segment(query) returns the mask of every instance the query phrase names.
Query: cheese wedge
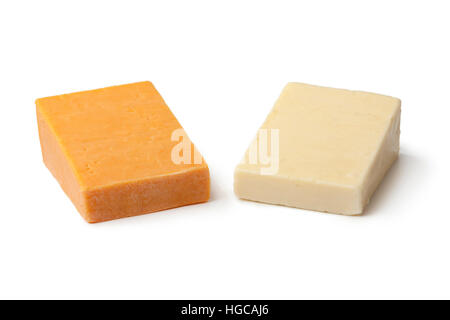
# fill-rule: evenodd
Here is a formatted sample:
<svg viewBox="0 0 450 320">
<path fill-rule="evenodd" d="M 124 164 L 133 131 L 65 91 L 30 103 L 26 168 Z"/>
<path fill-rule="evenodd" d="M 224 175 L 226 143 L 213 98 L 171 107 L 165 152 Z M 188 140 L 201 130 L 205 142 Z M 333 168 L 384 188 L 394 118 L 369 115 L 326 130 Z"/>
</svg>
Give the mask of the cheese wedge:
<svg viewBox="0 0 450 320">
<path fill-rule="evenodd" d="M 210 179 L 208 167 L 192 144 L 179 123 L 153 85 L 148 81 L 94 90 L 43 98 L 36 100 L 39 134 L 44 162 L 85 220 L 91 223 L 138 215 L 181 206 L 208 201 L 210 192 Z"/>
<path fill-rule="evenodd" d="M 361 214 L 383 177 L 396 159 L 399 151 L 400 99 L 371 93 L 321 87 L 298 83 L 289 83 L 284 89 L 269 115 L 235 171 L 234 189 L 237 196 L 243 199 L 319 211 L 350 215 Z"/>
</svg>

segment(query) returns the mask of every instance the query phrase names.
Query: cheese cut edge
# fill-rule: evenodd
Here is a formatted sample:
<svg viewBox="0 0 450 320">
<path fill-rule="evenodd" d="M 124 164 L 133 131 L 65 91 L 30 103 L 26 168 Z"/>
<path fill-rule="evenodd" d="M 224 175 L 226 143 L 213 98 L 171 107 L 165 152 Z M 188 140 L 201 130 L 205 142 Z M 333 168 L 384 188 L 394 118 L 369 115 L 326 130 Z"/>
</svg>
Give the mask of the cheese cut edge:
<svg viewBox="0 0 450 320">
<path fill-rule="evenodd" d="M 210 175 L 208 165 L 203 166 L 168 175 L 151 177 L 144 179 L 120 183 L 83 191 L 82 195 L 86 204 L 86 220 L 90 223 L 94 223 L 147 214 L 189 205 L 207 202 L 210 196 Z M 134 192 L 128 192 L 131 188 Z M 139 206 L 135 205 L 138 201 Z"/>
<path fill-rule="evenodd" d="M 362 193 L 361 198 L 363 208 L 367 206 L 372 196 L 375 192 L 392 166 L 398 158 L 400 147 L 400 132 L 401 110 L 401 100 L 396 98 L 392 98 L 396 100 L 396 107 L 391 118 L 387 129 L 380 145 L 361 182 Z"/>
<path fill-rule="evenodd" d="M 61 144 L 52 128 L 50 123 L 46 118 L 40 107 L 39 100 L 36 100 L 36 110 L 40 142 L 43 160 L 44 163 L 66 194 L 83 217 L 87 221 L 86 208 L 87 207 L 80 182 L 73 165 L 65 153 L 63 145 Z"/>
</svg>

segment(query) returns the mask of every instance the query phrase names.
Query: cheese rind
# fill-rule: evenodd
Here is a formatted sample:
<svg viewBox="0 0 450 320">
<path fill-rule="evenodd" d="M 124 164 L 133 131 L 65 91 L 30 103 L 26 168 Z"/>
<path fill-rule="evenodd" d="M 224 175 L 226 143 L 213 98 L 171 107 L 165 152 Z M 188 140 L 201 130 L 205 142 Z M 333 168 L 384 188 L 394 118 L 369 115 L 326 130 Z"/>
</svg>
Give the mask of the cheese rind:
<svg viewBox="0 0 450 320">
<path fill-rule="evenodd" d="M 250 148 L 246 152 L 244 159 L 236 168 L 234 188 L 237 196 L 244 199 L 319 211 L 352 215 L 361 214 L 376 188 L 397 157 L 399 149 L 400 99 L 366 92 L 321 87 L 297 83 L 289 83 L 284 89 L 261 129 L 269 131 L 274 129 L 279 130 L 278 150 L 278 171 L 274 174 L 262 174 L 260 170 L 268 165 L 261 163 L 252 163 L 249 156 Z"/>
<path fill-rule="evenodd" d="M 98 222 L 158 211 L 190 204 L 204 202 L 209 199 L 210 187 L 208 167 L 204 161 L 198 162 L 175 163 L 170 152 L 180 142 L 172 140 L 172 132 L 183 129 L 150 81 L 131 84 L 38 99 L 36 103 L 39 132 L 44 162 L 84 218 L 89 222 Z"/>
</svg>

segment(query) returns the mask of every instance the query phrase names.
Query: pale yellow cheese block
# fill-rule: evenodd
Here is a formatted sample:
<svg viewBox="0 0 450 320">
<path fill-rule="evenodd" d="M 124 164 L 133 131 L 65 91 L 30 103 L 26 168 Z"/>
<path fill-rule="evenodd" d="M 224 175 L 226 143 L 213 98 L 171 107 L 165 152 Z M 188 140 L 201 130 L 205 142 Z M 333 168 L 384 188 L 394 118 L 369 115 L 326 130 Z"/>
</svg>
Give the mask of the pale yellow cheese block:
<svg viewBox="0 0 450 320">
<path fill-rule="evenodd" d="M 272 110 L 247 151 L 241 163 L 236 167 L 234 189 L 239 198 L 312 210 L 350 215 L 361 214 L 375 190 L 399 154 L 400 117 L 401 101 L 397 98 L 365 92 L 321 87 L 298 83 L 289 83 L 284 89 Z"/>
</svg>

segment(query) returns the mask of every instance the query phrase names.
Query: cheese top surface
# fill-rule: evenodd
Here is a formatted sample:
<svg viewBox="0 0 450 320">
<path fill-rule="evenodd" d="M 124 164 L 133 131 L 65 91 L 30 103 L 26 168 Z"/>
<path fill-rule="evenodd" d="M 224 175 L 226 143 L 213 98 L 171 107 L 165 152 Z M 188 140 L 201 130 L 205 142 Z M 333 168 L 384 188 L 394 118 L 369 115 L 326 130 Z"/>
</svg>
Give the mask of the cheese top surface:
<svg viewBox="0 0 450 320">
<path fill-rule="evenodd" d="M 141 82 L 131 84 L 117 86 L 38 99 L 36 103 L 38 108 L 49 124 L 71 164 L 82 187 L 89 189 L 104 186 L 156 176 L 161 176 L 198 168 L 206 167 L 206 163 L 198 164 L 175 164 L 171 158 L 171 148 L 178 143 L 170 139 L 174 130 L 183 128 L 179 123 L 151 82 Z"/>
<path fill-rule="evenodd" d="M 392 97 L 364 92 L 330 88 L 297 83 L 289 83 L 285 88 L 261 128 L 266 129 L 279 129 L 279 168 L 277 176 L 301 180 L 307 182 L 331 184 L 354 187 L 361 183 L 380 147 L 384 136 L 393 118 L 400 107 L 400 100 Z M 246 161 L 240 164 L 237 169 L 257 173 L 263 165 L 259 164 L 250 164 Z"/>
</svg>

